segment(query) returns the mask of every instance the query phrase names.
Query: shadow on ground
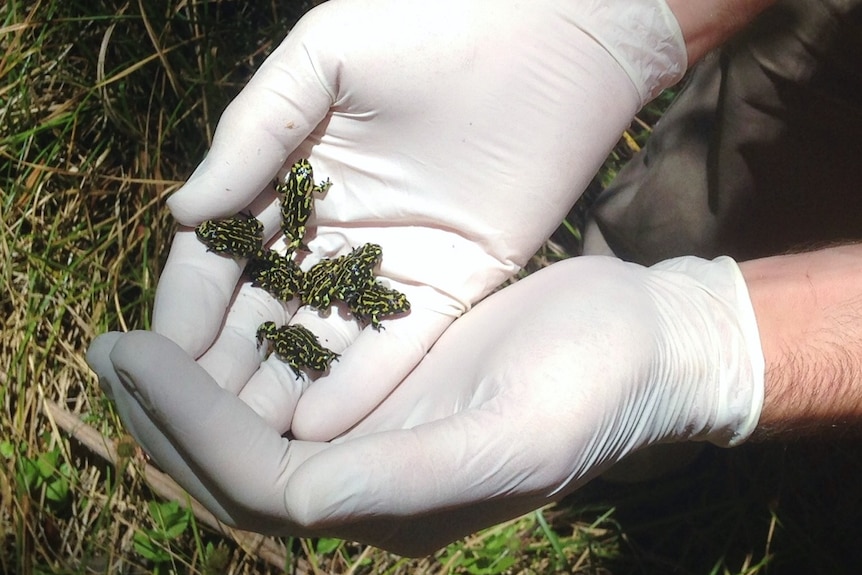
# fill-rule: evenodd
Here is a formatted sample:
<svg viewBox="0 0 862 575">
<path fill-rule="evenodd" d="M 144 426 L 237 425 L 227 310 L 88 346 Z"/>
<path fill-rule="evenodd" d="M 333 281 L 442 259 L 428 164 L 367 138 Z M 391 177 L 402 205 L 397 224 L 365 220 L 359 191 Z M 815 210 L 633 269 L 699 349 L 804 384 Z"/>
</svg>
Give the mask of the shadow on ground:
<svg viewBox="0 0 862 575">
<path fill-rule="evenodd" d="M 862 441 L 843 440 L 831 442 L 800 442 L 791 444 L 749 445 L 730 450 L 707 446 L 688 467 L 667 477 L 637 484 L 619 484 L 597 479 L 565 501 L 574 507 L 615 508 L 613 516 L 622 534 L 621 555 L 609 567 L 614 574 L 677 574 L 744 573 L 744 567 L 766 563 L 763 568 L 749 572 L 761 574 L 862 574 L 862 531 L 859 521 L 862 510 Z"/>
</svg>

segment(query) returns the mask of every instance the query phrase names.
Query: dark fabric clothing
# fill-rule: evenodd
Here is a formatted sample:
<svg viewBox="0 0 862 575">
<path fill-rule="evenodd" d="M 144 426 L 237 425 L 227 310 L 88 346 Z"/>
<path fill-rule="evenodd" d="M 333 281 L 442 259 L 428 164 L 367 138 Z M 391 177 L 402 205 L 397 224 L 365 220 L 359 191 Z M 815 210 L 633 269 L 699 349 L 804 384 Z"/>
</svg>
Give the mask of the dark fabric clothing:
<svg viewBox="0 0 862 575">
<path fill-rule="evenodd" d="M 585 253 L 602 253 L 605 243 L 618 257 L 648 265 L 680 254 L 713 257 L 724 253 L 741 260 L 804 248 L 823 243 L 862 238 L 862 0 L 785 0 L 772 7 L 741 34 L 693 68 L 677 98 L 660 120 L 644 149 L 630 161 L 593 205 L 585 237 Z"/>
</svg>

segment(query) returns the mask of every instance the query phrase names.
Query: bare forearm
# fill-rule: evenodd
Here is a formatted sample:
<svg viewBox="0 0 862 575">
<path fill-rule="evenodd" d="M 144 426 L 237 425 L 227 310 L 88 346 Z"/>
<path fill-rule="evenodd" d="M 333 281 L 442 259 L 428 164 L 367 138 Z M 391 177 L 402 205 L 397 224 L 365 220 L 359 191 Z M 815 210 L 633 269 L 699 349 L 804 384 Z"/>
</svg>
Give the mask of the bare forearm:
<svg viewBox="0 0 862 575">
<path fill-rule="evenodd" d="M 668 5 L 674 13 L 682 30 L 688 52 L 689 65 L 693 64 L 713 49 L 720 45 L 750 22 L 765 9 L 776 2 L 776 0 L 667 0 Z"/>
<path fill-rule="evenodd" d="M 760 259 L 739 264 L 749 288 L 758 323 L 766 364 L 765 398 L 761 419 L 752 439 L 788 438 L 834 431 L 853 433 L 862 431 L 862 243 L 828 248 L 811 252 Z"/>
</svg>

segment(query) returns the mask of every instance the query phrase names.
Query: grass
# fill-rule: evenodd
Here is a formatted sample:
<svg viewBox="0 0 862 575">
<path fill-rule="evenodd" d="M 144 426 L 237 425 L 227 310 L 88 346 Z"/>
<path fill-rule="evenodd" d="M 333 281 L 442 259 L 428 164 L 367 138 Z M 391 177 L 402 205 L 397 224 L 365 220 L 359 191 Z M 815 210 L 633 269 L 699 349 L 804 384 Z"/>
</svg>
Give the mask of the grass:
<svg viewBox="0 0 862 575">
<path fill-rule="evenodd" d="M 755 446 L 729 451 L 707 449 L 690 468 L 670 478 L 628 487 L 597 481 L 561 503 L 472 535 L 426 558 L 409 560 L 372 548 L 333 539 L 265 538 L 221 527 L 148 463 L 124 430 L 83 360 L 92 337 L 108 329 L 148 328 L 154 290 L 173 230 L 164 202 L 205 152 L 219 113 L 309 3 L 242 3 L 223 0 L 157 3 L 68 0 L 8 1 L 0 7 L 0 307 L 2 322 L 0 338 L 0 573 L 51 573 L 468 573 L 689 573 L 706 574 L 844 573 L 862 564 L 855 525 L 860 509 L 860 463 L 855 442 L 841 441 L 829 445 Z M 594 195 L 645 139 L 664 102 L 644 112 L 623 139 L 586 196 Z M 532 262 L 533 269 L 578 252 L 582 203 Z"/>
</svg>

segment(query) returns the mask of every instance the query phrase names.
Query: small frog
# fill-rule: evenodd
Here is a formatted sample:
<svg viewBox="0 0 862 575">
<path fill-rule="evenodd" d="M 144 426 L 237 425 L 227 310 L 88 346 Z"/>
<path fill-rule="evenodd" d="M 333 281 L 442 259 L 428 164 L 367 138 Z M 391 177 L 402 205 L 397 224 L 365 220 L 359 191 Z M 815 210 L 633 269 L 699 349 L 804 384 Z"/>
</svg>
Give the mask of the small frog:
<svg viewBox="0 0 862 575">
<path fill-rule="evenodd" d="M 210 251 L 239 258 L 252 258 L 263 254 L 263 238 L 264 226 L 260 221 L 253 217 L 234 216 L 226 219 L 204 221 L 195 228 L 197 238 L 206 245 Z"/>
<path fill-rule="evenodd" d="M 305 289 L 303 293 L 303 303 L 319 309 L 327 309 L 334 299 L 345 301 L 352 295 L 374 284 L 374 271 L 382 256 L 382 248 L 376 244 L 364 244 L 347 254 L 331 259 L 323 259 L 305 273 Z"/>
<path fill-rule="evenodd" d="M 382 248 L 377 244 L 368 243 L 353 249 L 349 254 L 342 256 L 335 279 L 335 286 L 333 292 L 334 297 L 346 301 L 350 295 L 374 284 L 374 271 L 382 257 Z"/>
<path fill-rule="evenodd" d="M 257 331 L 257 338 L 260 346 L 266 339 L 273 344 L 274 353 L 281 359 L 287 363 L 298 377 L 306 378 L 302 368 L 323 371 L 329 368 L 332 361 L 338 359 L 339 355 L 321 345 L 317 337 L 307 328 L 299 324 L 287 325 L 278 328 L 274 322 L 268 321 L 261 324 Z"/>
<path fill-rule="evenodd" d="M 282 230 L 285 236 L 288 255 L 300 247 L 306 230 L 306 224 L 311 214 L 313 202 L 312 193 L 325 193 L 332 185 L 329 179 L 315 185 L 312 167 L 306 159 L 300 159 L 292 167 L 283 183 L 275 183 L 275 191 L 281 195 L 281 206 Z"/>
<path fill-rule="evenodd" d="M 251 260 L 246 269 L 252 279 L 253 286 L 262 288 L 281 301 L 289 301 L 295 296 L 302 292 L 304 284 L 303 272 L 291 257 L 282 255 L 272 250 L 265 250 L 260 257 Z"/>
<path fill-rule="evenodd" d="M 328 309 L 337 292 L 337 279 L 340 274 L 340 268 L 343 262 L 343 257 L 331 259 L 322 259 L 304 273 L 304 287 L 301 294 L 302 303 L 322 310 Z"/>
<path fill-rule="evenodd" d="M 410 310 L 410 304 L 405 295 L 397 290 L 385 286 L 375 281 L 372 285 L 361 291 L 353 293 L 346 301 L 351 312 L 358 317 L 370 323 L 375 330 L 382 330 L 381 319 L 388 316 L 406 312 Z"/>
</svg>

